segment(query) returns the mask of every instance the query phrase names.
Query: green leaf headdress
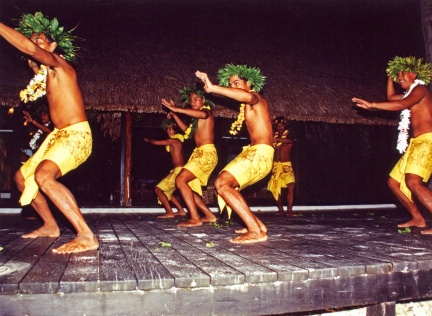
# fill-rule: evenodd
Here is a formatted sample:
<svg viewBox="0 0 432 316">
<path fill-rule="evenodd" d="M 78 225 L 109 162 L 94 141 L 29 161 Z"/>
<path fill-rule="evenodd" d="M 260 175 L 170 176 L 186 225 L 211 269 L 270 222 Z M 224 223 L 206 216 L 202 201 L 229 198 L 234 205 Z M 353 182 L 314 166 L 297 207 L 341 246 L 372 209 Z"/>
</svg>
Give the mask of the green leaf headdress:
<svg viewBox="0 0 432 316">
<path fill-rule="evenodd" d="M 421 58 L 418 59 L 412 56 L 406 57 L 402 57 L 396 56 L 394 59 L 388 62 L 388 66 L 386 69 L 387 75 L 391 77 L 396 83 L 399 71 L 406 72 L 411 72 L 416 74 L 418 79 L 423 80 L 426 84 L 430 83 L 432 74 L 431 64 L 423 63 L 423 59 Z"/>
<path fill-rule="evenodd" d="M 57 18 L 50 20 L 41 13 L 43 12 L 36 12 L 34 15 L 30 14 L 23 14 L 21 21 L 19 23 L 19 27 L 15 29 L 20 32 L 27 37 L 30 38 L 33 33 L 45 33 L 46 36 L 56 42 L 58 46 L 64 53 L 63 55 L 66 60 L 71 61 L 75 61 L 76 51 L 79 49 L 73 45 L 73 41 L 77 38 L 70 33 L 75 29 L 69 31 L 65 31 L 63 26 L 59 26 Z"/>
<path fill-rule="evenodd" d="M 175 128 L 177 126 L 175 122 L 167 118 L 165 118 L 162 122 L 161 126 L 160 126 L 164 131 L 168 131 L 167 130 L 169 126 L 173 126 Z"/>
<path fill-rule="evenodd" d="M 226 64 L 224 68 L 220 69 L 218 72 L 218 76 L 219 84 L 227 87 L 230 85 L 229 80 L 232 75 L 237 75 L 241 78 L 245 79 L 249 81 L 253 89 L 257 92 L 261 91 L 265 84 L 265 76 L 263 76 L 260 69 L 255 67 L 250 67 L 246 65 L 240 65 Z"/>
<path fill-rule="evenodd" d="M 280 117 L 276 117 L 273 121 L 273 123 L 272 121 L 274 127 L 275 127 L 279 124 L 285 125 L 284 126 L 286 129 L 288 125 L 288 123 L 287 119 L 283 116 L 278 116 Z"/>
<path fill-rule="evenodd" d="M 193 86 L 189 87 L 185 87 L 178 92 L 181 94 L 181 102 L 184 102 L 185 107 L 186 106 L 190 106 L 190 94 L 195 94 L 203 98 L 203 104 L 212 108 L 214 107 L 214 103 L 210 100 L 208 100 L 205 96 L 205 92 L 201 89 L 200 89 L 195 85 Z"/>
</svg>

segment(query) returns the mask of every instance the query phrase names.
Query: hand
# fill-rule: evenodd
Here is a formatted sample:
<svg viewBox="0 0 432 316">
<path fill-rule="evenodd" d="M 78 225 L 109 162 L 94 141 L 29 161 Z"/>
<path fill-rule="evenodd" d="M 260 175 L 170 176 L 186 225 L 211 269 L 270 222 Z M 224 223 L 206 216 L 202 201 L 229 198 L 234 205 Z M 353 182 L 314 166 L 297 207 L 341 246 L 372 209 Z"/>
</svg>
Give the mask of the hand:
<svg viewBox="0 0 432 316">
<path fill-rule="evenodd" d="M 30 68 L 38 67 L 38 64 L 32 60 L 30 59 L 28 59 L 28 63 Z"/>
<path fill-rule="evenodd" d="M 199 71 L 196 71 L 195 74 L 204 84 L 204 90 L 209 93 L 213 91 L 214 84 L 213 86 L 212 82 L 209 79 L 207 74 Z"/>
<path fill-rule="evenodd" d="M 358 98 L 352 98 L 352 102 L 356 103 L 357 106 L 367 110 L 375 108 L 373 107 L 374 103 L 369 102 Z"/>
<path fill-rule="evenodd" d="M 170 111 L 175 112 L 176 108 L 177 109 L 173 101 L 171 100 L 167 101 L 166 99 L 162 99 L 161 102 L 163 106 L 167 107 Z"/>
<path fill-rule="evenodd" d="M 24 116 L 25 120 L 29 123 L 33 123 L 34 121 L 31 116 L 27 111 L 23 111 Z"/>
</svg>

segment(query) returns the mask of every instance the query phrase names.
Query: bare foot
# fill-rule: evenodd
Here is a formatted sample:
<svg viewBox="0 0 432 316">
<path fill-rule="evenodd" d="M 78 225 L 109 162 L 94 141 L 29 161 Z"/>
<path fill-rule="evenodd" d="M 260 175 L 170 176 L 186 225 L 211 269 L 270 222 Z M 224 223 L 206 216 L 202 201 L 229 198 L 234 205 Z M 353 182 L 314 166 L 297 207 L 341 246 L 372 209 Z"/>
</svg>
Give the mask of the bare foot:
<svg viewBox="0 0 432 316">
<path fill-rule="evenodd" d="M 288 212 L 286 215 L 290 217 L 295 217 L 299 215 L 292 212 Z"/>
<path fill-rule="evenodd" d="M 404 223 L 403 223 L 396 225 L 400 228 L 413 227 L 413 226 L 416 227 L 423 228 L 427 226 L 426 223 L 427 222 L 423 219 L 417 220 L 411 219 L 411 220 Z"/>
<path fill-rule="evenodd" d="M 96 250 L 99 248 L 99 244 L 97 238 L 94 236 L 89 237 L 87 236 L 77 236 L 75 239 L 55 249 L 53 249 L 53 252 L 58 253 L 75 253 L 82 252 L 90 250 Z"/>
<path fill-rule="evenodd" d="M 182 217 L 187 215 L 187 213 L 185 212 L 178 212 L 174 213 L 174 216 L 182 216 Z"/>
<path fill-rule="evenodd" d="M 243 228 L 241 229 L 235 230 L 235 233 L 240 234 L 244 234 L 248 232 L 247 228 Z"/>
<path fill-rule="evenodd" d="M 235 243 L 246 244 L 253 243 L 262 242 L 267 240 L 267 236 L 266 233 L 262 232 L 258 233 L 260 234 L 250 233 L 248 232 L 240 236 L 234 238 L 230 240 L 231 243 Z"/>
<path fill-rule="evenodd" d="M 158 216 L 156 217 L 158 218 L 162 218 L 162 219 L 166 218 L 170 219 L 168 218 L 174 218 L 175 216 L 175 215 L 171 213 L 172 214 L 166 214 Z"/>
<path fill-rule="evenodd" d="M 21 238 L 35 238 L 44 237 L 55 238 L 60 236 L 60 232 L 58 226 L 51 228 L 48 227 L 44 225 L 39 228 L 35 230 L 32 232 L 22 235 Z"/>
<path fill-rule="evenodd" d="M 212 214 L 213 215 L 204 216 L 206 217 L 201 218 L 202 222 L 208 223 L 212 223 L 217 222 L 217 217 Z"/>
<path fill-rule="evenodd" d="M 432 229 L 425 229 L 427 230 L 423 230 L 422 229 L 421 234 L 426 235 L 432 235 Z"/>
<path fill-rule="evenodd" d="M 280 211 L 277 212 L 273 215 L 277 215 L 277 216 L 281 215 L 285 215 L 285 213 L 286 212 Z"/>
<path fill-rule="evenodd" d="M 202 226 L 203 223 L 201 219 L 196 220 L 192 219 L 190 219 L 177 225 L 179 227 L 191 227 Z"/>
</svg>

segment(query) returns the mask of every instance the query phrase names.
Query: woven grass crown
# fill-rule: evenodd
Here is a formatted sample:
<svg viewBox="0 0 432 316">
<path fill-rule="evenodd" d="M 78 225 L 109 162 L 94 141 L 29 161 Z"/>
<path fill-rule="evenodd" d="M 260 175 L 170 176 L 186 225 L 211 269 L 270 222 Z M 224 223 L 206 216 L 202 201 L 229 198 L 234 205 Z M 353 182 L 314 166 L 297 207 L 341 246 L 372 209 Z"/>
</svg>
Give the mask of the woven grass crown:
<svg viewBox="0 0 432 316">
<path fill-rule="evenodd" d="M 231 76 L 236 75 L 249 81 L 253 89 L 257 92 L 261 91 L 265 84 L 265 76 L 263 76 L 260 69 L 255 67 L 250 67 L 246 65 L 240 65 L 226 64 L 224 68 L 220 69 L 217 76 L 220 85 L 228 87 L 230 85 L 229 80 Z"/>
<path fill-rule="evenodd" d="M 432 73 L 431 64 L 423 63 L 423 58 L 417 58 L 412 56 L 406 57 L 402 57 L 396 56 L 393 60 L 389 61 L 388 66 L 386 69 L 387 75 L 391 77 L 396 83 L 399 71 L 406 72 L 411 72 L 416 74 L 418 79 L 423 80 L 426 84 L 430 84 Z"/>
<path fill-rule="evenodd" d="M 36 34 L 44 33 L 49 38 L 50 38 L 56 42 L 58 46 L 63 52 L 63 56 L 66 60 L 71 61 L 75 61 L 76 53 L 78 48 L 73 45 L 73 41 L 77 38 L 70 33 L 74 30 L 65 31 L 63 26 L 60 26 L 56 17 L 51 20 L 43 15 L 42 12 L 37 12 L 34 14 L 24 14 L 19 23 L 19 27 L 15 29 L 20 32 L 27 37 L 30 38 L 33 33 L 38 33 Z"/>
<path fill-rule="evenodd" d="M 208 100 L 205 96 L 205 92 L 197 87 L 196 85 L 189 87 L 185 86 L 183 89 L 179 90 L 179 92 L 181 96 L 181 102 L 183 102 L 185 106 L 190 106 L 190 96 L 191 94 L 195 94 L 204 99 L 203 100 L 204 105 L 210 106 L 210 108 L 214 108 L 214 103 L 210 100 Z"/>
</svg>

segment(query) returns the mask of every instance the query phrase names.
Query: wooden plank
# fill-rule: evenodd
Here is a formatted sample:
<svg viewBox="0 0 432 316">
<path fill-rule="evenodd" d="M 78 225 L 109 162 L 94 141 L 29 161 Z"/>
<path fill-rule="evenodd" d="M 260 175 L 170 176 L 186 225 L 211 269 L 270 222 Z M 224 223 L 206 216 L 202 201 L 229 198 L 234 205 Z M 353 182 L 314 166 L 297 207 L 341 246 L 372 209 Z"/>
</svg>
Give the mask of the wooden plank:
<svg viewBox="0 0 432 316">
<path fill-rule="evenodd" d="M 245 275 L 227 264 L 219 258 L 224 256 L 218 247 L 207 247 L 206 244 L 211 242 L 210 240 L 206 240 L 189 235 L 183 230 L 178 229 L 170 230 L 162 230 L 158 229 L 154 226 L 150 226 L 149 230 L 164 240 L 170 243 L 175 250 L 184 257 L 192 262 L 200 269 L 211 277 L 211 285 L 217 286 L 243 284 L 245 281 Z M 225 255 L 232 255 L 229 252 Z"/>
<path fill-rule="evenodd" d="M 99 252 L 95 250 L 72 254 L 61 278 L 59 292 L 64 293 L 70 293 L 91 292 L 98 291 L 99 287 Z M 87 215 L 85 218 L 90 228 L 94 233 L 97 238 L 98 236 L 96 223 L 99 217 L 98 215 Z"/>
<path fill-rule="evenodd" d="M 52 250 L 73 239 L 74 235 L 67 229 L 60 237 L 55 240 L 46 251 L 40 254 L 39 260 L 37 260 L 32 268 L 20 282 L 19 287 L 22 294 L 56 293 L 59 289 L 59 283 L 62 275 L 69 260 L 70 254 L 62 254 L 54 253 Z M 37 241 L 42 240 L 48 238 L 38 238 Z"/>
<path fill-rule="evenodd" d="M 118 238 L 108 219 L 101 218 L 98 224 L 99 243 L 100 245 L 99 249 L 100 263 L 100 291 L 127 291 L 136 290 L 138 286 L 135 274 L 128 262 L 123 251 Z"/>
<path fill-rule="evenodd" d="M 141 241 L 146 244 L 149 250 L 165 267 L 173 276 L 175 281 L 175 287 L 182 288 L 187 288 L 206 287 L 210 285 L 210 276 L 197 267 L 194 262 L 192 262 L 180 254 L 172 247 L 161 247 L 159 243 L 165 242 L 163 234 L 159 235 L 155 235 L 150 232 L 153 222 L 147 221 L 149 222 L 128 223 L 128 226 L 137 237 Z"/>
<path fill-rule="evenodd" d="M 307 270 L 288 264 L 281 258 L 273 257 L 269 257 L 267 253 L 252 252 L 256 255 L 253 259 L 239 255 L 236 247 L 241 249 L 242 246 L 232 244 L 227 242 L 229 235 L 236 229 L 241 227 L 237 225 L 222 225 L 217 227 L 213 225 L 202 225 L 204 226 L 188 229 L 184 229 L 180 230 L 176 228 L 166 227 L 164 229 L 172 234 L 216 258 L 221 262 L 226 264 L 245 275 L 245 282 L 251 283 L 270 282 L 278 280 L 304 280 L 308 274 Z M 212 242 L 216 245 L 214 248 L 205 247 L 205 244 Z M 254 245 L 246 245 L 247 249 L 254 249 Z"/>
<path fill-rule="evenodd" d="M 174 285 L 174 278 L 171 274 L 155 256 L 148 249 L 145 244 L 138 239 L 130 230 L 128 227 L 128 221 L 124 223 L 120 220 L 111 219 L 112 225 L 118 236 L 122 248 L 127 260 L 135 273 L 138 281 L 138 288 L 142 290 L 148 290 L 172 288 Z M 130 226 L 133 222 L 129 222 Z"/>
<path fill-rule="evenodd" d="M 53 238 L 39 238 L 37 239 L 32 239 L 31 243 L 26 243 L 28 241 L 23 241 L 27 245 L 13 257 L 1 266 L 3 272 L 0 276 L 0 285 L 1 283 L 0 293 L 5 294 L 16 294 L 20 289 L 20 282 L 32 268 L 35 263 L 40 260 L 42 256 L 53 243 L 55 239 Z"/>
</svg>

